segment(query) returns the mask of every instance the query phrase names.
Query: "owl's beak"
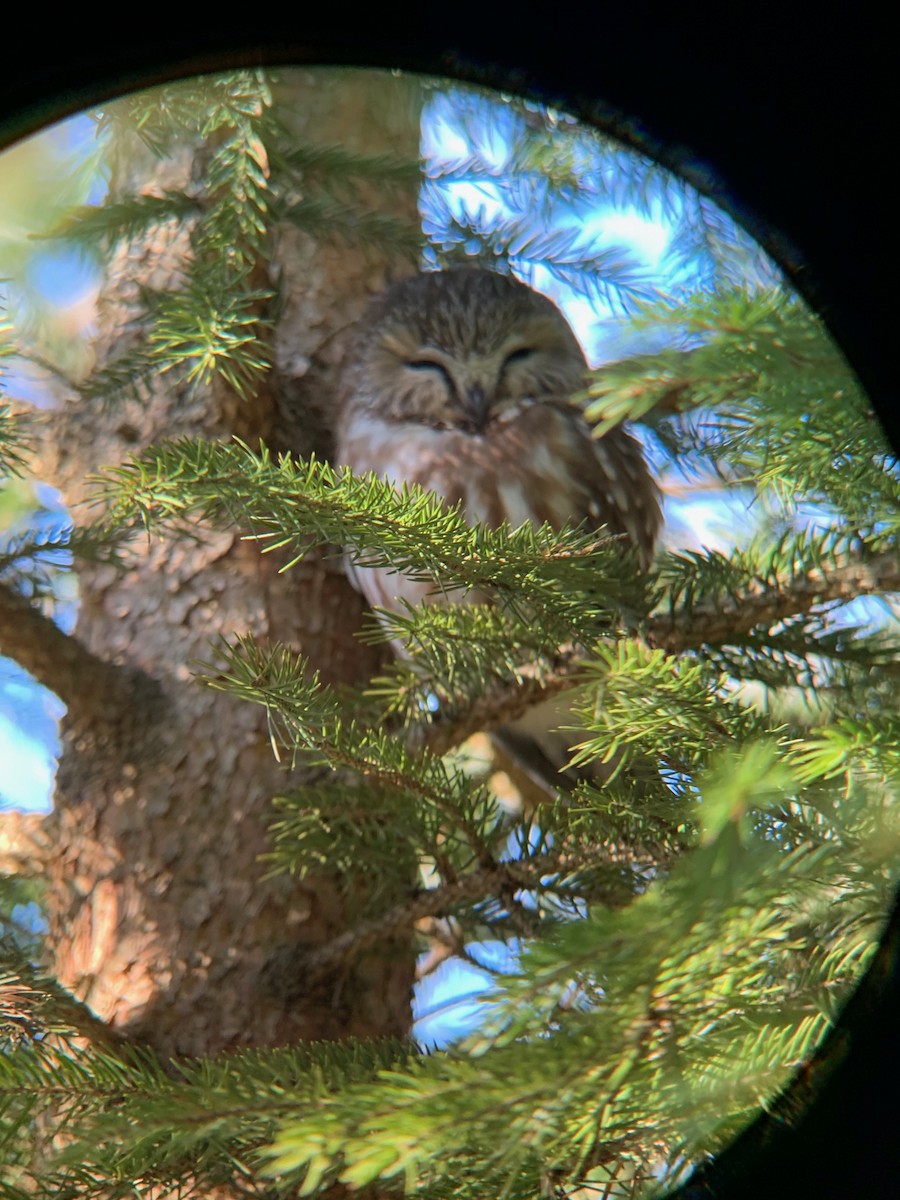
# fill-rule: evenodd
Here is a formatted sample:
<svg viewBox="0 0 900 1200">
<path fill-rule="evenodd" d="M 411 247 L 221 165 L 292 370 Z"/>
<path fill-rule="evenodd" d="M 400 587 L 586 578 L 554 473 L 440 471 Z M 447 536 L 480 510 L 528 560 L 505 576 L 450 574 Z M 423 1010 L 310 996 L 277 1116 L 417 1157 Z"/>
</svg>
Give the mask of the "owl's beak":
<svg viewBox="0 0 900 1200">
<path fill-rule="evenodd" d="M 475 384 L 466 389 L 464 404 L 465 410 L 473 428 L 473 432 L 482 433 L 487 423 L 489 410 L 489 401 L 484 389 L 481 385 Z"/>
</svg>

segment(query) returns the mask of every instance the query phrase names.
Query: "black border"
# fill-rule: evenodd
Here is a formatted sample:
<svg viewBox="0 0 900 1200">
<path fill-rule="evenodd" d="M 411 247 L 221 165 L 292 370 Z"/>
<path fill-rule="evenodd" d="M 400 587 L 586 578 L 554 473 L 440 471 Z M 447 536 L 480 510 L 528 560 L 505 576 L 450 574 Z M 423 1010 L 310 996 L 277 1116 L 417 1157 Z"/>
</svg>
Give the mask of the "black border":
<svg viewBox="0 0 900 1200">
<path fill-rule="evenodd" d="M 287 63 L 387 67 L 439 74 L 537 96 L 594 122 L 682 173 L 734 213 L 789 271 L 794 283 L 824 318 L 860 377 L 895 448 L 900 448 L 896 393 L 898 224 L 891 182 L 896 101 L 889 24 L 869 1 L 829 12 L 804 2 L 790 7 L 694 4 L 686 11 L 637 3 L 594 3 L 587 11 L 547 3 L 533 9 L 482 0 L 470 9 L 384 8 L 378 27 L 366 32 L 348 11 L 340 20 L 306 12 L 290 24 L 240 17 L 240 26 L 222 30 L 227 14 L 212 13 L 194 29 L 178 14 L 142 11 L 83 21 L 55 45 L 43 40 L 8 57 L 0 82 L 0 145 L 110 97 L 169 79 L 240 65 Z M 810 1068 L 731 1147 L 674 1194 L 682 1200 L 834 1196 L 846 1200 L 900 1195 L 900 1126 L 896 1096 L 900 1078 L 900 904 L 872 967 Z M 127 37 L 118 34 L 126 15 L 139 23 Z"/>
</svg>

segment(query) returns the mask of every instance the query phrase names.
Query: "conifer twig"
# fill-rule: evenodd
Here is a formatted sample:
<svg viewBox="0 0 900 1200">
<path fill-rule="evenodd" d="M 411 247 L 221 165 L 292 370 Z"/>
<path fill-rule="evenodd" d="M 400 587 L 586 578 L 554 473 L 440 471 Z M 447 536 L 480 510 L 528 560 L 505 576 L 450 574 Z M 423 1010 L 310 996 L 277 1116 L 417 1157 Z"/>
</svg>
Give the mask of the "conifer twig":
<svg viewBox="0 0 900 1200">
<path fill-rule="evenodd" d="M 900 561 L 892 551 L 885 551 L 840 563 L 832 568 L 818 568 L 784 581 L 784 585 L 747 590 L 737 595 L 723 594 L 715 601 L 682 606 L 672 612 L 656 614 L 646 619 L 642 632 L 648 643 L 672 655 L 707 645 L 724 645 L 762 625 L 771 626 L 793 615 L 804 613 L 819 605 L 848 602 L 860 596 L 900 592 Z M 584 657 L 583 651 L 570 646 L 561 649 L 554 657 L 520 667 L 516 678 L 494 680 L 464 707 L 442 709 L 436 718 L 410 726 L 406 740 L 411 749 L 425 748 L 438 755 L 445 753 L 476 732 L 498 727 L 521 716 L 528 708 L 551 698 L 577 684 Z"/>
<path fill-rule="evenodd" d="M 613 860 L 618 851 L 596 846 L 589 851 L 549 853 L 510 861 L 504 860 L 475 870 L 451 882 L 418 892 L 407 901 L 395 905 L 382 914 L 361 922 L 343 934 L 303 955 L 302 965 L 306 973 L 317 975 L 361 954 L 380 942 L 428 918 L 443 915 L 452 907 L 466 901 L 475 901 L 498 895 L 512 897 L 521 890 L 543 890 L 542 879 L 549 875 L 557 876 Z M 621 904 L 622 897 L 612 891 L 606 901 L 611 904 Z"/>
<path fill-rule="evenodd" d="M 772 625 L 792 615 L 807 612 L 817 605 L 850 601 L 858 597 L 900 591 L 900 561 L 894 551 L 886 551 L 841 563 L 832 568 L 818 568 L 785 581 L 782 587 L 762 587 L 734 596 L 723 596 L 714 604 L 705 603 L 652 617 L 646 622 L 648 640 L 672 654 L 705 644 L 720 644 L 762 625 Z"/>
</svg>

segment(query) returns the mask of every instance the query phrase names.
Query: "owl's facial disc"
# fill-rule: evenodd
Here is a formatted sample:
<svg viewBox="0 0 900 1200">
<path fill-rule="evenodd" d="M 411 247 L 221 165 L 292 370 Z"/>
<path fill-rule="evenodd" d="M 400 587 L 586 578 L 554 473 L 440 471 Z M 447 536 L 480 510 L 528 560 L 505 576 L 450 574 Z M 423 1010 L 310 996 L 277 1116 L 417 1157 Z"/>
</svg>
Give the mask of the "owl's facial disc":
<svg viewBox="0 0 900 1200">
<path fill-rule="evenodd" d="M 390 395 L 389 417 L 395 421 L 419 423 L 435 429 L 453 430 L 473 436 L 489 436 L 493 424 L 509 422 L 524 407 L 569 397 L 580 384 L 585 364 L 573 335 L 559 314 L 507 312 L 501 306 L 473 304 L 456 315 L 451 311 L 442 322 L 411 312 L 402 322 L 393 318 L 380 329 L 372 348 L 368 380 L 381 383 L 377 395 Z"/>
<path fill-rule="evenodd" d="M 414 373 L 418 409 L 414 416 L 426 423 L 474 435 L 484 434 L 492 421 L 505 416 L 530 398 L 525 376 L 517 375 L 517 366 L 528 362 L 536 353 L 531 346 L 520 346 L 485 360 L 473 357 L 454 362 L 438 356 L 436 351 L 424 350 L 405 360 L 406 371 Z"/>
</svg>

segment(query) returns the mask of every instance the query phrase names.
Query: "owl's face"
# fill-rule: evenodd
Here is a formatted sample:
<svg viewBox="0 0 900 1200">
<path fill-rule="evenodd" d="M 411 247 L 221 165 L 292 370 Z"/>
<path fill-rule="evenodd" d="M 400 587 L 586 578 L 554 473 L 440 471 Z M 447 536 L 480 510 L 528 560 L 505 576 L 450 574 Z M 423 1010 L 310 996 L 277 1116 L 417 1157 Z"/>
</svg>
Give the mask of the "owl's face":
<svg viewBox="0 0 900 1200">
<path fill-rule="evenodd" d="M 361 353 L 357 356 L 345 403 L 357 411 L 372 411 L 385 421 L 414 423 L 479 435 L 528 404 L 563 400 L 583 386 L 586 364 L 578 344 L 564 318 L 552 302 L 512 278 L 477 269 L 466 269 L 421 275 L 394 285 L 374 307 L 362 326 Z"/>
</svg>

